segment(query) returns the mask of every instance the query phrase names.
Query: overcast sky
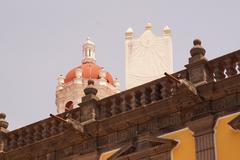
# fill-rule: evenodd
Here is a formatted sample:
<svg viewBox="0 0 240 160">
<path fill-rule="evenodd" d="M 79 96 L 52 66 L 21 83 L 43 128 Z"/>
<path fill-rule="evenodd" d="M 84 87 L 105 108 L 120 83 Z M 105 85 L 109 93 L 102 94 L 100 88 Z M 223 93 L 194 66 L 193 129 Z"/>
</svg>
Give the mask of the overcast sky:
<svg viewBox="0 0 240 160">
<path fill-rule="evenodd" d="M 56 79 L 58 75 L 65 74 L 72 68 L 78 65 L 81 61 L 82 56 L 81 49 L 81 45 L 88 36 L 95 42 L 97 63 L 112 73 L 114 77 L 118 77 L 123 89 L 124 87 L 124 34 L 128 27 L 132 27 L 137 37 L 144 31 L 144 27 L 147 22 L 151 22 L 153 26 L 153 30 L 156 35 L 160 35 L 164 26 L 167 25 L 172 29 L 173 42 L 174 72 L 184 68 L 184 65 L 188 63 L 189 51 L 192 46 L 192 41 L 195 37 L 202 39 L 202 44 L 207 51 L 206 56 L 209 60 L 240 48 L 240 12 L 239 8 L 240 4 L 238 0 L 233 1 L 229 0 L 200 0 L 196 1 L 192 0 L 144 0 L 95 0 L 37 0 L 0 0 L 0 101 L 0 112 L 7 113 L 7 120 L 10 124 L 9 129 L 15 129 L 48 117 L 49 113 L 56 113 L 55 98 Z"/>
</svg>

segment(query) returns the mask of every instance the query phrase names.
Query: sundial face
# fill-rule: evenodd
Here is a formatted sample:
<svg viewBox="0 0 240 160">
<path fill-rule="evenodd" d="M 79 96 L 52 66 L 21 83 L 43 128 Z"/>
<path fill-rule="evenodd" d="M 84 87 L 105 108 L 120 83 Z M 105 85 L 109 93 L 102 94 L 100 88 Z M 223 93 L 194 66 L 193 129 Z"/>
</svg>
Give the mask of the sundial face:
<svg viewBox="0 0 240 160">
<path fill-rule="evenodd" d="M 163 72 L 164 71 L 168 71 L 167 63 L 169 62 L 168 57 L 166 54 L 165 49 L 163 43 L 164 43 L 163 39 L 158 38 L 151 34 L 146 34 L 131 43 L 131 48 L 129 53 L 128 62 L 128 72 L 129 76 L 132 76 L 136 78 L 139 77 L 150 79 L 155 79 L 160 76 Z"/>
<path fill-rule="evenodd" d="M 148 37 L 146 37 L 140 40 L 140 44 L 144 47 L 148 48 L 151 47 L 153 39 L 154 38 Z"/>
<path fill-rule="evenodd" d="M 165 37 L 159 37 L 154 35 L 151 30 L 147 29 L 139 38 L 134 38 L 131 40 L 125 42 L 128 42 L 127 46 L 126 63 L 126 79 L 127 87 L 132 87 L 141 84 L 145 83 L 158 78 L 162 76 L 164 72 L 171 72 L 171 68 L 170 64 L 172 64 L 171 59 L 172 54 L 171 43 L 170 39 L 165 39 Z"/>
</svg>

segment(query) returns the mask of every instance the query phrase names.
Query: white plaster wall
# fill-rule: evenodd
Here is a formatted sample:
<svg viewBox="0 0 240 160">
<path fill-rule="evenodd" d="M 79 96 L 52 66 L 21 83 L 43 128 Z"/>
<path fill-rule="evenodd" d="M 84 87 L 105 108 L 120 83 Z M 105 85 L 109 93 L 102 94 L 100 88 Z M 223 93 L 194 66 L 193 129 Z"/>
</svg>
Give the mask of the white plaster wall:
<svg viewBox="0 0 240 160">
<path fill-rule="evenodd" d="M 172 42 L 171 33 L 165 33 L 160 37 L 158 37 L 153 34 L 151 29 L 146 29 L 144 33 L 138 38 L 126 38 L 125 43 L 125 71 L 126 89 L 128 89 L 142 84 L 159 78 L 163 76 L 164 72 L 173 73 L 172 46 Z"/>
</svg>

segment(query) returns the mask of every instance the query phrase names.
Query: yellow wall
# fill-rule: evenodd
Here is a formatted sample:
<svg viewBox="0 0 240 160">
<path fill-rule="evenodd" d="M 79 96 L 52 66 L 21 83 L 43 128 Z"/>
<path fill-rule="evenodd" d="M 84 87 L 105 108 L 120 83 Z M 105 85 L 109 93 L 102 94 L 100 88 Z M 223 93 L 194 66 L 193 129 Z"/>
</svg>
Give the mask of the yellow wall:
<svg viewBox="0 0 240 160">
<path fill-rule="evenodd" d="M 120 149 L 116 149 L 106 152 L 102 153 L 99 159 L 100 160 L 106 160 L 119 150 Z"/>
<path fill-rule="evenodd" d="M 164 138 L 172 139 L 178 141 L 178 145 L 174 148 L 172 152 L 172 156 L 173 160 L 195 160 L 195 143 L 193 135 L 191 131 L 187 128 L 174 132 L 161 136 L 159 137 Z"/>
<path fill-rule="evenodd" d="M 240 160 L 240 155 L 239 157 L 240 149 L 240 132 L 233 129 L 227 124 L 238 115 L 240 114 L 240 113 L 236 113 L 236 114 L 229 115 L 225 117 L 219 118 L 215 126 L 215 132 L 216 152 L 217 160 Z M 162 138 L 166 138 L 175 140 L 179 142 L 177 146 L 173 149 L 172 154 L 172 156 L 173 160 L 196 160 L 195 155 L 195 143 L 193 135 L 193 133 L 187 128 L 181 130 L 163 135 L 159 137 Z M 106 160 L 112 155 L 120 149 L 116 149 L 111 151 L 103 153 L 100 158 L 100 160 Z"/>
<path fill-rule="evenodd" d="M 193 138 L 192 133 L 189 129 L 185 128 L 185 129 L 174 132 L 161 136 L 159 137 L 164 138 L 173 139 L 179 141 L 178 145 L 173 149 L 172 154 L 173 160 L 195 160 L 195 147 L 194 136 Z M 107 158 L 108 158 L 116 152 L 118 151 L 118 149 L 103 153 L 100 158 L 100 160 L 107 160 Z"/>
<path fill-rule="evenodd" d="M 216 144 L 216 151 L 217 159 L 220 160 L 239 160 L 240 158 L 240 132 L 238 131 L 233 130 L 228 124 L 228 122 L 235 118 L 235 117 L 240 114 L 238 113 L 232 115 L 224 117 L 218 120 L 216 125 L 215 128 L 216 132 L 215 136 Z"/>
</svg>

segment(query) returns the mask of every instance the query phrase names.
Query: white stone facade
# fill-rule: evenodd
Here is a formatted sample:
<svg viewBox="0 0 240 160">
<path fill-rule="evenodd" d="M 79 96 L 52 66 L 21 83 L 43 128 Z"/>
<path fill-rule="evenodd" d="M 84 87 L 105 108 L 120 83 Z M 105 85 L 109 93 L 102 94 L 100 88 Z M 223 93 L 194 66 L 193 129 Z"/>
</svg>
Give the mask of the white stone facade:
<svg viewBox="0 0 240 160">
<path fill-rule="evenodd" d="M 57 86 L 56 97 L 57 113 L 60 113 L 65 112 L 66 107 L 65 109 L 67 103 L 70 101 L 74 102 L 73 103 L 73 108 L 79 107 L 78 106 L 78 104 L 81 103 L 82 99 L 83 95 L 84 97 L 84 91 L 83 93 L 84 88 L 86 88 L 88 84 L 88 80 L 84 80 L 81 78 L 76 78 L 75 80 L 66 84 L 59 85 Z M 119 87 L 116 87 L 106 82 L 108 81 L 105 80 L 94 80 L 95 84 L 94 82 L 95 89 L 96 87 L 98 91 L 97 96 L 101 99 L 109 96 L 119 92 Z M 117 84 L 119 82 L 116 82 L 116 86 Z"/>
<path fill-rule="evenodd" d="M 145 27 L 145 31 L 139 38 L 135 38 L 133 30 L 130 27 L 127 31 L 125 37 L 125 81 L 126 89 L 128 89 L 148 82 L 159 78 L 164 75 L 164 72 L 171 73 L 173 72 L 173 60 L 171 31 L 169 27 L 164 27 L 162 36 L 155 36 L 152 31 L 152 26 L 149 22 Z"/>
</svg>

